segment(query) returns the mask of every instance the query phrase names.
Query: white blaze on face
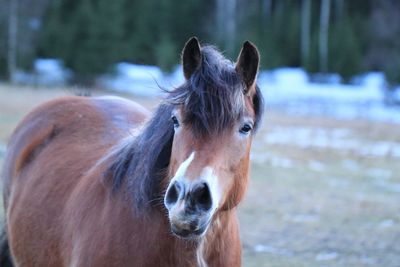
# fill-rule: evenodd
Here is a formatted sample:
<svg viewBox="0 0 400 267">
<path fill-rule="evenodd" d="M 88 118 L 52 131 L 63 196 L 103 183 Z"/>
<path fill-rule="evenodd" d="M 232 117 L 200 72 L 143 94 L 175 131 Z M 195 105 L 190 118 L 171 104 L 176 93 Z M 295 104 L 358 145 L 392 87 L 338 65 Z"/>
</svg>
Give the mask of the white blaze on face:
<svg viewBox="0 0 400 267">
<path fill-rule="evenodd" d="M 194 150 L 187 159 L 183 162 L 181 164 L 175 174 L 172 180 L 171 179 L 171 183 L 172 185 L 174 181 L 178 180 L 184 176 L 187 170 L 194 158 L 195 154 Z M 181 182 L 183 182 L 182 180 Z"/>
<path fill-rule="evenodd" d="M 181 164 L 178 168 L 174 176 L 171 180 L 168 187 L 167 191 L 169 190 L 171 186 L 176 182 L 174 181 L 178 181 L 181 183 L 185 184 L 187 183 L 183 178 L 188 168 L 193 160 L 195 156 L 195 152 L 193 151 L 187 159 L 181 163 Z M 166 206 L 166 203 L 164 203 L 165 204 Z M 165 202 L 165 198 L 164 201 Z"/>
<path fill-rule="evenodd" d="M 212 199 L 212 211 L 215 211 L 218 207 L 220 203 L 222 195 L 218 181 L 218 177 L 216 176 L 213 167 L 207 166 L 203 168 L 198 181 L 202 181 L 208 184 L 210 192 Z M 176 172 L 170 183 L 170 187 L 176 181 L 188 185 L 189 181 L 184 179 L 186 173 L 190 165 L 193 161 L 195 157 L 195 151 L 193 151 L 187 159 L 181 163 Z"/>
<path fill-rule="evenodd" d="M 207 183 L 209 187 L 210 192 L 212 199 L 212 211 L 215 211 L 218 207 L 220 203 L 222 196 L 221 188 L 218 182 L 218 177 L 216 176 L 213 168 L 209 166 L 206 166 L 202 171 L 201 176 L 203 181 Z"/>
</svg>

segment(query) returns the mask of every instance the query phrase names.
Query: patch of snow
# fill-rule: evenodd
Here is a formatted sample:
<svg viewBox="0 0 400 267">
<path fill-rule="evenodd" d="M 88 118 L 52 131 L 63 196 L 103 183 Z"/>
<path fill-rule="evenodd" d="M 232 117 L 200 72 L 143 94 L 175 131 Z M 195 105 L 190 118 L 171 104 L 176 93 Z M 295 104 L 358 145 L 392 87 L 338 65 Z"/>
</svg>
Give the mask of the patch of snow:
<svg viewBox="0 0 400 267">
<path fill-rule="evenodd" d="M 277 255 L 291 256 L 292 254 L 290 251 L 273 247 L 268 245 L 258 244 L 254 246 L 254 251 L 260 253 L 267 253 Z"/>
<path fill-rule="evenodd" d="M 340 84 L 338 78 L 333 75 L 328 80 L 327 76 L 323 79 L 325 83 L 319 82 L 311 82 L 306 73 L 301 69 L 283 68 L 271 71 L 261 71 L 259 75 L 258 83 L 265 97 L 267 105 L 274 106 L 278 106 L 287 110 L 287 112 L 299 115 L 306 115 L 310 114 L 331 116 L 340 119 L 353 119 L 362 118 L 372 120 L 400 123 L 400 108 L 386 106 L 384 103 L 385 98 L 385 94 L 384 90 L 386 82 L 383 73 L 375 72 L 365 74 L 356 78 L 351 85 Z M 321 80 L 314 78 L 310 80 L 316 81 Z"/>
<path fill-rule="evenodd" d="M 337 252 L 331 251 L 333 252 L 322 252 L 316 255 L 315 260 L 318 261 L 329 261 L 336 260 L 338 258 L 339 254 Z"/>
<path fill-rule="evenodd" d="M 312 170 L 317 172 L 321 172 L 325 171 L 326 167 L 322 162 L 314 160 L 313 160 L 308 163 L 308 167 Z"/>
<path fill-rule="evenodd" d="M 400 86 L 399 86 L 395 88 L 392 93 L 392 97 L 395 102 L 400 103 Z"/>
<path fill-rule="evenodd" d="M 367 198 L 366 194 L 363 192 L 355 192 L 355 195 L 354 193 L 355 198 L 358 202 L 362 202 L 366 200 Z"/>
<path fill-rule="evenodd" d="M 364 86 L 370 88 L 381 88 L 386 85 L 386 81 L 384 73 L 380 72 L 371 72 L 364 74 L 353 77 L 351 81 L 354 85 Z"/>
<path fill-rule="evenodd" d="M 287 168 L 293 168 L 295 164 L 294 161 L 288 158 L 272 155 L 268 153 L 264 152 L 260 152 L 252 151 L 251 154 L 251 160 L 258 163 L 265 164 L 269 164 L 274 167 Z"/>
<path fill-rule="evenodd" d="M 371 156 L 382 157 L 388 155 L 390 151 L 391 147 L 395 145 L 391 142 L 381 141 L 376 141 L 378 142 L 374 142 L 374 146 L 372 150 L 370 146 L 360 147 L 360 154 L 366 156 Z"/>
<path fill-rule="evenodd" d="M 395 146 L 397 147 L 391 147 L 391 154 L 393 157 L 400 158 L 400 146 Z"/>
<path fill-rule="evenodd" d="M 394 220 L 390 219 L 386 219 L 386 220 L 381 221 L 378 226 L 379 228 L 383 229 L 390 228 L 394 226 L 395 226 L 395 224 Z"/>
<path fill-rule="evenodd" d="M 270 73 L 261 72 L 259 80 L 259 84 L 266 98 L 268 103 L 278 103 L 284 101 L 288 102 L 288 101 L 313 99 L 319 102 L 323 101 L 334 102 L 340 102 L 349 103 L 375 101 L 383 99 L 382 91 L 380 87 L 367 87 L 363 85 L 349 85 L 330 83 L 331 84 L 315 83 L 308 83 L 307 74 L 301 69 L 278 69 Z M 269 76 L 269 80 L 265 78 Z"/>
<path fill-rule="evenodd" d="M 161 94 L 162 92 L 158 85 L 164 80 L 164 76 L 160 68 L 153 66 L 140 65 L 122 62 L 117 64 L 115 68 L 115 73 L 111 74 L 103 75 L 97 79 L 97 85 L 105 88 L 128 93 L 145 96 L 156 96 Z"/>
<path fill-rule="evenodd" d="M 342 161 L 342 165 L 345 169 L 353 171 L 358 171 L 360 169 L 360 165 L 356 162 L 358 161 L 350 160 L 351 159 L 346 159 Z"/>
<path fill-rule="evenodd" d="M 392 171 L 387 169 L 379 168 L 369 168 L 371 169 L 367 169 L 367 174 L 375 178 L 386 179 L 390 178 L 392 175 Z"/>
<path fill-rule="evenodd" d="M 173 71 L 172 73 L 166 75 L 166 85 L 173 88 L 179 86 L 185 82 L 185 80 L 182 69 L 183 69 L 182 65 L 177 65 Z"/>
<path fill-rule="evenodd" d="M 153 79 L 157 80 L 162 78 L 163 75 L 161 71 L 158 67 L 153 66 L 139 65 L 129 63 L 121 62 L 123 63 L 118 63 L 116 66 L 116 72 L 121 75 L 128 77 L 132 79 L 142 80 Z"/>
<path fill-rule="evenodd" d="M 294 164 L 292 160 L 287 158 L 282 157 L 278 157 L 276 156 L 271 158 L 270 159 L 270 164 L 275 167 L 286 168 L 293 168 Z"/>
<path fill-rule="evenodd" d="M 270 129 L 263 138 L 263 140 L 266 144 L 277 145 L 286 145 L 297 146 L 304 149 L 312 148 L 325 149 L 330 149 L 335 150 L 339 153 L 351 152 L 363 157 L 384 157 L 388 156 L 395 157 L 400 157 L 400 143 L 391 141 L 360 140 L 360 139 L 353 135 L 351 131 L 346 129 L 329 129 L 313 127 L 300 127 L 278 126 Z"/>
<path fill-rule="evenodd" d="M 29 72 L 18 70 L 13 78 L 14 81 L 20 84 L 34 85 L 43 86 L 62 86 L 67 84 L 71 79 L 73 75 L 71 71 L 64 67 L 63 61 L 56 59 L 39 59 L 34 60 L 33 72 Z"/>
<path fill-rule="evenodd" d="M 299 87 L 307 86 L 308 82 L 308 76 L 306 72 L 303 69 L 299 68 L 280 68 L 273 71 L 272 70 L 272 74 L 276 83 L 282 86 L 291 86 L 295 85 Z"/>
<path fill-rule="evenodd" d="M 373 183 L 377 186 L 389 192 L 398 193 L 400 193 L 400 183 L 394 183 L 388 182 L 384 180 L 380 179 L 375 179 Z"/>
<path fill-rule="evenodd" d="M 286 214 L 283 219 L 286 221 L 289 221 L 297 223 L 309 223 L 318 222 L 319 220 L 319 216 L 314 214 Z"/>
<path fill-rule="evenodd" d="M 327 182 L 330 187 L 335 188 L 339 188 L 343 189 L 344 188 L 348 188 L 350 184 L 349 181 L 338 178 L 334 178 L 330 177 L 331 178 L 327 178 Z"/>
<path fill-rule="evenodd" d="M 164 93 L 163 89 L 171 90 L 184 83 L 184 78 L 182 70 L 182 66 L 178 65 L 172 73 L 163 73 L 159 67 L 153 66 L 141 65 L 122 62 L 115 65 L 115 73 L 101 76 L 97 79 L 97 85 L 104 88 L 143 96 L 158 96 Z"/>
<path fill-rule="evenodd" d="M 400 105 L 400 86 L 396 86 L 398 87 L 391 88 L 387 88 L 385 91 L 385 103 L 389 105 L 396 106 Z"/>
<path fill-rule="evenodd" d="M 261 163 L 265 163 L 267 161 L 268 157 L 266 153 L 257 152 L 253 151 L 251 151 L 250 157 L 251 155 L 251 160 L 252 162 Z"/>
<path fill-rule="evenodd" d="M 342 82 L 342 78 L 339 74 L 333 73 L 316 73 L 311 75 L 311 81 L 314 83 L 319 83 L 328 84 L 326 83 L 333 84 L 339 84 Z"/>
<path fill-rule="evenodd" d="M 362 264 L 369 265 L 377 265 L 377 261 L 374 259 L 370 257 L 366 256 L 362 256 L 360 257 L 360 261 Z"/>
</svg>

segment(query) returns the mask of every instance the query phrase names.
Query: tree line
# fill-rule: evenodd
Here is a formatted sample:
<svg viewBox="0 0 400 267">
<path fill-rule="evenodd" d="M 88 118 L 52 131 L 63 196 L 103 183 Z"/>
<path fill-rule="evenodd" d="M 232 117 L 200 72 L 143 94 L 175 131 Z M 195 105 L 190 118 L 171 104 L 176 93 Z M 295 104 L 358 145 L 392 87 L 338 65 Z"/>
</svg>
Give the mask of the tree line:
<svg viewBox="0 0 400 267">
<path fill-rule="evenodd" d="M 369 0 L 301 0 L 297 1 L 287 0 L 145 0 L 36 0 L 34 7 L 30 0 L 3 0 L 0 12 L 0 48 L 0 72 L 4 77 L 19 68 L 29 69 L 34 59 L 38 57 L 62 59 L 67 67 L 73 70 L 78 80 L 92 80 L 96 75 L 112 70 L 113 64 L 120 61 L 157 65 L 167 72 L 179 62 L 179 53 L 185 41 L 191 36 L 196 35 L 204 42 L 215 44 L 231 59 L 237 54 L 243 41 L 249 39 L 257 45 L 262 55 L 261 68 L 270 69 L 283 66 L 302 67 L 312 73 L 322 73 L 333 72 L 338 73 L 347 81 L 354 75 L 368 71 L 384 71 L 390 84 L 398 84 L 400 80 L 400 1 L 392 0 L 379 1 Z"/>
</svg>

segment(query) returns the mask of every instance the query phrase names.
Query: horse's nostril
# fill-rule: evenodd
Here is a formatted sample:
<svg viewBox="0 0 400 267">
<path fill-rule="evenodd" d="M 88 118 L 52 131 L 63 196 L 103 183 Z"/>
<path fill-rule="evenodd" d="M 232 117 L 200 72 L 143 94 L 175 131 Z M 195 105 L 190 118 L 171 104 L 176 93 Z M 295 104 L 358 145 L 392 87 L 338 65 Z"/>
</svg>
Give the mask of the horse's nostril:
<svg viewBox="0 0 400 267">
<path fill-rule="evenodd" d="M 172 205 L 176 203 L 178 199 L 180 189 L 179 185 L 175 182 L 168 190 L 166 196 L 166 204 L 168 205 Z"/>
<path fill-rule="evenodd" d="M 195 202 L 199 207 L 200 208 L 204 210 L 208 210 L 211 208 L 212 202 L 211 194 L 208 186 L 206 183 L 202 183 L 193 190 L 192 193 L 193 199 Z"/>
</svg>

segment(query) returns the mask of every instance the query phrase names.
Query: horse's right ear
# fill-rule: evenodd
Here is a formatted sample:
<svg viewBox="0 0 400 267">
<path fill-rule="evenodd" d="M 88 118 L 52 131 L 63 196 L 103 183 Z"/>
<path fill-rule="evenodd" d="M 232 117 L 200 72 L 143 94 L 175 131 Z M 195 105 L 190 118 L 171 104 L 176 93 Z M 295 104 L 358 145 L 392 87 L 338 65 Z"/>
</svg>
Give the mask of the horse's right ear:
<svg viewBox="0 0 400 267">
<path fill-rule="evenodd" d="M 192 37 L 192 38 L 188 40 L 183 49 L 182 54 L 182 60 L 184 76 L 188 80 L 194 72 L 200 67 L 202 58 L 201 57 L 201 50 L 199 42 L 197 38 L 196 37 Z"/>
</svg>

